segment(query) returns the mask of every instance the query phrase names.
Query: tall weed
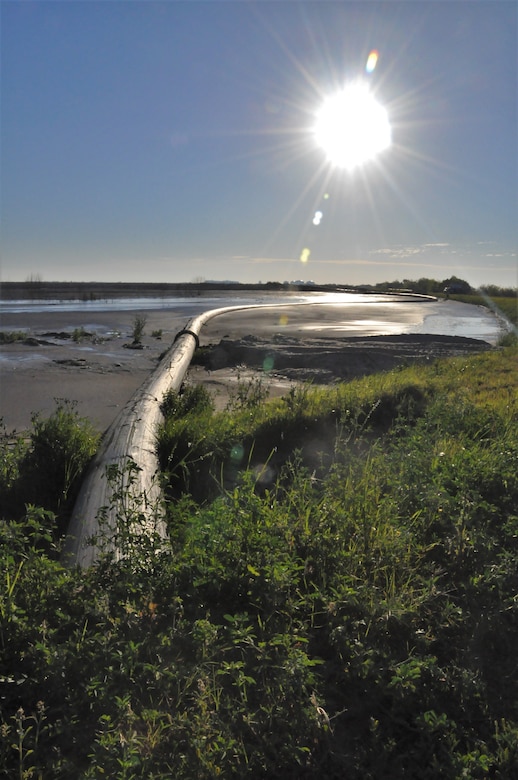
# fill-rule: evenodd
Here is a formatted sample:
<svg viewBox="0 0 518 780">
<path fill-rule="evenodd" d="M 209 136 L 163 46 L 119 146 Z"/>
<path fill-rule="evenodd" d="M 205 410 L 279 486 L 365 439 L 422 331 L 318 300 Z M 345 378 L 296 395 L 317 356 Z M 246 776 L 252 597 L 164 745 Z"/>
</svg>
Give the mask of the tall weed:
<svg viewBox="0 0 518 780">
<path fill-rule="evenodd" d="M 98 445 L 99 435 L 87 419 L 80 417 L 72 402 L 57 400 L 55 410 L 47 419 L 35 414 L 32 419 L 32 428 L 27 441 L 19 439 L 14 443 L 4 436 L 0 452 L 0 478 L 2 482 L 4 500 L 2 509 L 6 518 L 17 519 L 23 512 L 25 506 L 31 504 L 42 507 L 62 517 L 61 521 L 55 529 L 58 535 L 65 529 L 66 513 L 73 501 L 83 474 Z"/>
</svg>

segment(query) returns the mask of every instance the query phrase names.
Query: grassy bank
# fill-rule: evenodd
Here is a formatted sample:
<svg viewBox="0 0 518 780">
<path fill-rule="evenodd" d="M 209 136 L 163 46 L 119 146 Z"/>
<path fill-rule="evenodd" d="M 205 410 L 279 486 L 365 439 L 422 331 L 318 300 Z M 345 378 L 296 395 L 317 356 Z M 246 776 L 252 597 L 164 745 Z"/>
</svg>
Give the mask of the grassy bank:
<svg viewBox="0 0 518 780">
<path fill-rule="evenodd" d="M 492 296 L 472 293 L 464 295 L 454 294 L 449 296 L 451 299 L 474 305 L 484 306 L 503 318 L 509 323 L 518 327 L 518 300 L 517 296 Z"/>
<path fill-rule="evenodd" d="M 167 497 L 168 540 L 134 534 L 135 512 L 127 490 L 120 495 L 118 542 L 124 554 L 118 562 L 108 553 L 87 572 L 65 571 L 58 562 L 58 543 L 51 532 L 56 504 L 5 517 L 1 539 L 3 597 L 0 614 L 1 703 L 0 764 L 9 777 L 160 778 L 262 777 L 267 778 L 516 778 L 518 751 L 518 604 L 518 438 L 515 347 L 378 375 L 325 390 L 300 389 L 266 404 L 261 383 L 239 387 L 228 411 L 216 414 L 202 389 L 165 398 L 166 420 L 158 441 Z M 28 444 L 4 449 L 3 491 L 18 496 Z"/>
</svg>

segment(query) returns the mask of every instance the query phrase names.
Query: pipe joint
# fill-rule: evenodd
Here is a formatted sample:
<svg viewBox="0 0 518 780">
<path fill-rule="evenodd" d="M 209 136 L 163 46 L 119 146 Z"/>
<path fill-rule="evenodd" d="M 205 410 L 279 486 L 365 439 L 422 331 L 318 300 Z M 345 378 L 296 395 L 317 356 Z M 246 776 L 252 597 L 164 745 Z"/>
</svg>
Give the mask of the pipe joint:
<svg viewBox="0 0 518 780">
<path fill-rule="evenodd" d="M 194 337 L 196 344 L 196 348 L 199 348 L 200 346 L 199 338 L 197 334 L 193 331 L 189 329 L 181 329 L 176 335 L 174 339 L 175 344 L 180 337 L 180 336 L 185 335 L 190 335 Z"/>
</svg>

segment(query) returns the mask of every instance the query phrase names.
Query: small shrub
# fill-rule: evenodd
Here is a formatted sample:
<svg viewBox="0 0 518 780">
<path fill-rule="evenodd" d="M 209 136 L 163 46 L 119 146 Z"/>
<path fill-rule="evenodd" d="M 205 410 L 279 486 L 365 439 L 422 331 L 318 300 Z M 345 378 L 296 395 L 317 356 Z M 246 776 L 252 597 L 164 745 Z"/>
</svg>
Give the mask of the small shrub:
<svg viewBox="0 0 518 780">
<path fill-rule="evenodd" d="M 191 412 L 200 413 L 213 410 L 214 406 L 212 398 L 206 388 L 202 385 L 194 385 L 182 388 L 181 392 L 169 391 L 164 395 L 161 406 L 161 411 L 165 418 L 181 417 Z"/>
<path fill-rule="evenodd" d="M 27 333 L 22 331 L 0 331 L 0 344 L 4 344 L 15 343 L 20 341 L 24 341 L 27 337 Z"/>
<path fill-rule="evenodd" d="M 52 511 L 62 513 L 71 503 L 79 486 L 82 474 L 96 450 L 99 436 L 88 420 L 79 416 L 72 403 L 58 399 L 56 409 L 49 418 L 43 419 L 38 415 L 34 415 L 32 419 L 33 428 L 27 451 L 19 465 L 18 493 L 24 503 L 32 503 Z"/>
<path fill-rule="evenodd" d="M 243 410 L 253 410 L 262 405 L 269 395 L 269 390 L 264 380 L 261 376 L 254 377 L 247 381 L 242 381 L 238 375 L 238 382 L 235 391 L 230 394 L 226 409 L 230 412 L 235 412 Z"/>
<path fill-rule="evenodd" d="M 84 340 L 90 335 L 85 330 L 83 326 L 79 328 L 75 328 L 72 335 L 72 338 L 75 343 L 80 343 Z"/>
<path fill-rule="evenodd" d="M 0 494 L 2 498 L 1 512 L 3 517 L 12 517 L 16 511 L 16 507 L 20 506 L 18 485 L 20 476 L 20 466 L 26 454 L 28 446 L 25 440 L 14 432 L 8 433 L 2 420 L 0 418 Z"/>
<path fill-rule="evenodd" d="M 136 315 L 133 322 L 133 328 L 132 332 L 133 340 L 133 345 L 140 345 L 144 336 L 145 326 L 147 322 L 147 317 L 144 315 Z"/>
</svg>

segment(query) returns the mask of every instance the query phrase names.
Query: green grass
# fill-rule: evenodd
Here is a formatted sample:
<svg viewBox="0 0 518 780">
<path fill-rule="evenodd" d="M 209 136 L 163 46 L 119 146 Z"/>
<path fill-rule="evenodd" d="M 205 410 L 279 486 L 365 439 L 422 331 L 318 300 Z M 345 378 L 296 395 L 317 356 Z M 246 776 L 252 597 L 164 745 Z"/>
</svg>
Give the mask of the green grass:
<svg viewBox="0 0 518 780">
<path fill-rule="evenodd" d="M 452 299 L 467 303 L 474 305 L 481 305 L 486 307 L 505 319 L 514 326 L 518 326 L 518 297 L 492 296 L 477 294 L 473 293 L 468 295 L 453 294 L 449 296 Z"/>
<path fill-rule="evenodd" d="M 161 778 L 514 778 L 518 767 L 517 587 L 518 553 L 518 439 L 515 347 L 382 374 L 329 389 L 302 388 L 266 404 L 259 388 L 241 388 L 228 411 L 215 414 L 203 389 L 163 399 L 167 419 L 159 438 L 160 458 L 167 476 L 169 539 L 143 537 L 122 519 L 132 514 L 127 500 L 116 540 L 123 554 L 118 562 L 107 552 L 89 571 L 65 571 L 58 562 L 58 543 L 48 531 L 52 507 L 41 506 L 4 519 L 1 538 L 0 673 L 2 679 L 0 761 L 8 777 Z M 10 446 L 10 474 L 24 455 Z"/>
</svg>

